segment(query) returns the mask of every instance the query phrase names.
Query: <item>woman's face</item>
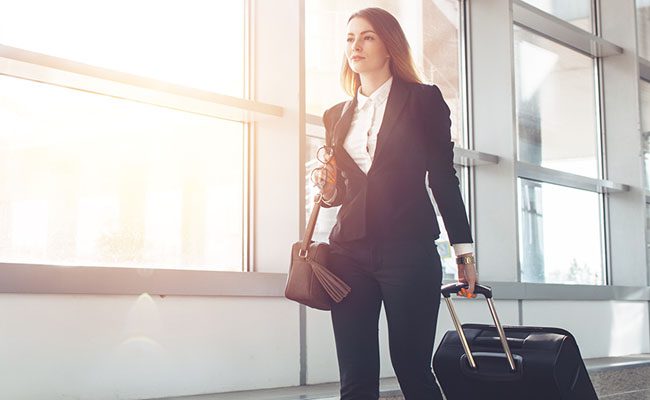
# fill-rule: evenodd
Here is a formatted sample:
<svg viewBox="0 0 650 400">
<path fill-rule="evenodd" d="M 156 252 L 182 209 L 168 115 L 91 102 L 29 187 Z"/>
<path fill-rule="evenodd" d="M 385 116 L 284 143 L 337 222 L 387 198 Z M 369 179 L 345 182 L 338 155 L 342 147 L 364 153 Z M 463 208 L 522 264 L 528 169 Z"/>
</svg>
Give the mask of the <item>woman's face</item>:
<svg viewBox="0 0 650 400">
<path fill-rule="evenodd" d="M 385 67 L 389 60 L 389 55 L 383 42 L 375 32 L 373 28 L 367 20 L 359 17 L 354 17 L 348 24 L 346 55 L 349 66 L 355 72 L 361 74 L 380 70 Z"/>
</svg>

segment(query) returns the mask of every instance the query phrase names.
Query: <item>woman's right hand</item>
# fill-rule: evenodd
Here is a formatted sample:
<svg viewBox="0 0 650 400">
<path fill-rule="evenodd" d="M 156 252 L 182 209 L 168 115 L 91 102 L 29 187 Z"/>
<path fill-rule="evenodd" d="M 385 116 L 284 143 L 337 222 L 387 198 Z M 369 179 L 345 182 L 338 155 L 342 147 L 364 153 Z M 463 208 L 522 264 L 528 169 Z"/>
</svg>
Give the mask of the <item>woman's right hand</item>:
<svg viewBox="0 0 650 400">
<path fill-rule="evenodd" d="M 320 168 L 319 180 L 319 184 L 322 188 L 322 194 L 325 199 L 330 201 L 333 196 L 336 185 L 336 159 L 332 156 L 324 166 Z"/>
</svg>

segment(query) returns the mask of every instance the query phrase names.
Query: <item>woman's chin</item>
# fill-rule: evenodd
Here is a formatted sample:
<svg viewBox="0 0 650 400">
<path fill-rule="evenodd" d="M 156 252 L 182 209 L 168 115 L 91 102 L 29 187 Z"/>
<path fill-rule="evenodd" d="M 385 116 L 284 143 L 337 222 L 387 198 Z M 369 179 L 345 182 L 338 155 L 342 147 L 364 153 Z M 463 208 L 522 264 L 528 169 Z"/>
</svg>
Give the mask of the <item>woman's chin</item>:
<svg viewBox="0 0 650 400">
<path fill-rule="evenodd" d="M 358 65 L 354 66 L 351 65 L 350 68 L 352 71 L 358 74 L 362 74 L 368 72 L 368 68 L 359 67 Z"/>
</svg>

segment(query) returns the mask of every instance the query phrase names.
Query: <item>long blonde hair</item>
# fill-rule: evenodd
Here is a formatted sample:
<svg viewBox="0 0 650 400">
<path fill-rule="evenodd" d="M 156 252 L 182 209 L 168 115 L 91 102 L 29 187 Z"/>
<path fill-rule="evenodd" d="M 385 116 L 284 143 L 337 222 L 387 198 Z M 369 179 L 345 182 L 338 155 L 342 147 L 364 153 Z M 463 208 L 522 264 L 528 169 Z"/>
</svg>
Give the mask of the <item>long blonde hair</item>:
<svg viewBox="0 0 650 400">
<path fill-rule="evenodd" d="M 410 47 L 403 31 L 397 19 L 391 14 L 383 9 L 375 7 L 370 7 L 358 11 L 352 14 L 348 20 L 348 24 L 354 17 L 359 17 L 368 21 L 371 25 L 376 33 L 386 46 L 387 51 L 390 56 L 390 70 L 392 75 L 406 82 L 421 83 L 423 82 L 413 59 Z M 355 72 L 350 68 L 346 55 L 344 53 L 341 74 L 341 83 L 344 89 L 350 96 L 354 96 L 357 90 L 361 85 L 359 74 Z"/>
</svg>

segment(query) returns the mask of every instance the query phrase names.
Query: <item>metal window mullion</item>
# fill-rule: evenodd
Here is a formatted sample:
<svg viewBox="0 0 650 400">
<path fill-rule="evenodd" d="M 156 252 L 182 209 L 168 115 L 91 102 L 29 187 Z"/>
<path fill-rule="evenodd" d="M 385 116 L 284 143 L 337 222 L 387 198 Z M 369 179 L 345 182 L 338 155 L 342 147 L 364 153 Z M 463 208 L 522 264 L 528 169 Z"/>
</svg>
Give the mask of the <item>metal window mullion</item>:
<svg viewBox="0 0 650 400">
<path fill-rule="evenodd" d="M 299 236 L 302 237 L 306 228 L 306 212 L 305 214 L 307 189 L 305 185 L 307 173 L 305 165 L 307 157 L 305 153 L 307 141 L 307 122 L 306 99 L 307 95 L 306 88 L 306 7 L 305 0 L 298 0 L 299 19 L 298 28 L 298 44 L 299 54 L 298 58 L 299 68 L 298 78 L 299 98 L 298 109 L 299 119 L 298 144 L 299 142 L 298 161 L 298 181 L 299 189 L 298 210 Z M 307 310 L 305 305 L 300 304 L 299 309 L 299 374 L 298 379 L 301 386 L 306 385 L 308 376 L 307 343 Z"/>
<path fill-rule="evenodd" d="M 595 57 L 602 57 L 619 54 L 623 52 L 622 48 L 594 34 L 585 31 L 551 14 L 547 13 L 519 0 L 513 0 L 513 22 L 518 25 L 544 37 L 561 44 L 572 48 L 582 53 Z"/>
<path fill-rule="evenodd" d="M 590 0 L 591 17 L 591 21 L 592 33 L 596 36 L 601 37 L 600 22 L 600 15 L 599 0 Z"/>
<path fill-rule="evenodd" d="M 50 265 L 0 263 L 0 293 L 63 294 L 88 294 L 139 295 L 143 293 L 154 295 L 244 297 L 284 298 L 284 290 L 287 273 L 266 273 L 258 272 L 247 274 L 230 271 L 212 271 L 85 266 L 54 268 Z M 483 283 L 493 288 L 495 294 L 494 298 L 501 300 L 570 300 L 581 301 L 585 300 L 608 301 L 650 301 L 650 287 L 640 284 L 636 286 L 611 286 L 551 283 L 526 283 L 499 281 L 487 281 Z M 32 279 L 39 275 L 44 279 Z"/>
<path fill-rule="evenodd" d="M 263 116 L 281 117 L 283 113 L 282 107 L 240 97 L 230 96 L 119 71 L 94 66 L 74 61 L 0 44 L 0 75 L 4 75 L 83 91 L 125 99 L 238 122 L 245 122 Z"/>
<path fill-rule="evenodd" d="M 519 159 L 519 137 L 518 108 L 517 93 L 518 89 L 517 84 L 517 71 L 518 67 L 516 61 L 517 54 L 515 32 L 515 25 L 514 4 L 511 8 L 509 36 L 511 53 L 510 62 L 511 101 L 512 111 L 513 133 L 511 139 L 513 142 L 513 157 L 515 164 Z M 519 283 L 523 282 L 523 270 L 524 266 L 523 257 L 523 249 L 526 245 L 523 241 L 524 234 L 523 229 L 525 221 L 521 211 L 522 203 L 526 204 L 523 197 L 527 195 L 522 189 L 522 183 L 515 170 L 514 177 L 514 200 L 515 236 L 517 241 L 516 250 L 516 282 Z M 523 306 L 521 301 L 518 305 L 520 313 L 523 313 Z"/>
<path fill-rule="evenodd" d="M 465 130 L 464 136 L 467 149 L 475 149 L 475 143 L 473 133 L 474 133 L 471 115 L 473 115 L 472 106 L 472 76 L 470 69 L 472 59 L 471 44 L 470 40 L 471 36 L 471 26 L 469 22 L 471 20 L 470 9 L 467 1 L 461 0 L 459 4 L 459 63 L 461 70 L 460 89 L 460 93 L 463 99 L 462 105 L 464 109 L 462 116 L 462 125 Z M 465 177 L 465 197 L 467 205 L 468 219 L 470 224 L 472 237 L 474 240 L 474 254 L 478 258 L 477 246 L 476 207 L 476 173 L 474 169 L 468 167 L 464 169 Z M 477 272 L 480 267 L 477 263 Z"/>
<path fill-rule="evenodd" d="M 242 272 L 253 272 L 255 269 L 253 253 L 254 245 L 254 237 L 253 233 L 254 223 L 253 213 L 254 209 L 253 201 L 254 197 L 255 170 L 254 165 L 254 150 L 256 126 L 255 121 L 244 123 L 243 164 L 243 172 L 242 177 L 244 189 L 242 195 L 243 208 L 242 219 Z M 254 73 L 255 69 L 254 44 L 254 9 L 252 0 L 244 0 L 244 58 L 243 62 L 244 68 L 243 74 L 244 88 L 244 97 L 249 100 L 256 100 Z"/>
<path fill-rule="evenodd" d="M 454 153 L 454 163 L 470 167 L 472 166 L 476 166 L 492 164 L 498 164 L 500 159 L 498 156 L 491 154 L 477 151 L 460 147 L 456 147 L 453 149 Z"/>
<path fill-rule="evenodd" d="M 646 81 L 650 82 L 650 60 L 640 57 L 638 57 L 639 69 L 640 78 Z"/>
<path fill-rule="evenodd" d="M 603 83 L 604 83 L 603 64 L 603 59 L 599 57 L 595 57 L 593 62 L 594 66 L 594 80 L 596 91 L 596 120 L 597 138 L 596 143 L 597 147 L 598 175 L 601 179 L 608 180 L 608 166 L 605 116 L 605 109 Z M 612 285 L 613 272 L 610 247 L 610 233 L 609 197 L 602 192 L 599 196 L 599 220 L 601 228 L 599 237 L 602 268 L 604 274 L 603 279 L 604 285 Z M 598 36 L 602 36 L 601 18 L 600 4 L 598 0 L 592 0 L 592 25 L 594 34 Z"/>
<path fill-rule="evenodd" d="M 524 162 L 516 161 L 516 167 L 517 177 L 540 182 L 547 183 L 599 193 L 611 193 L 629 191 L 630 187 L 625 184 L 620 184 L 606 180 L 587 177 L 544 167 Z"/>
</svg>

